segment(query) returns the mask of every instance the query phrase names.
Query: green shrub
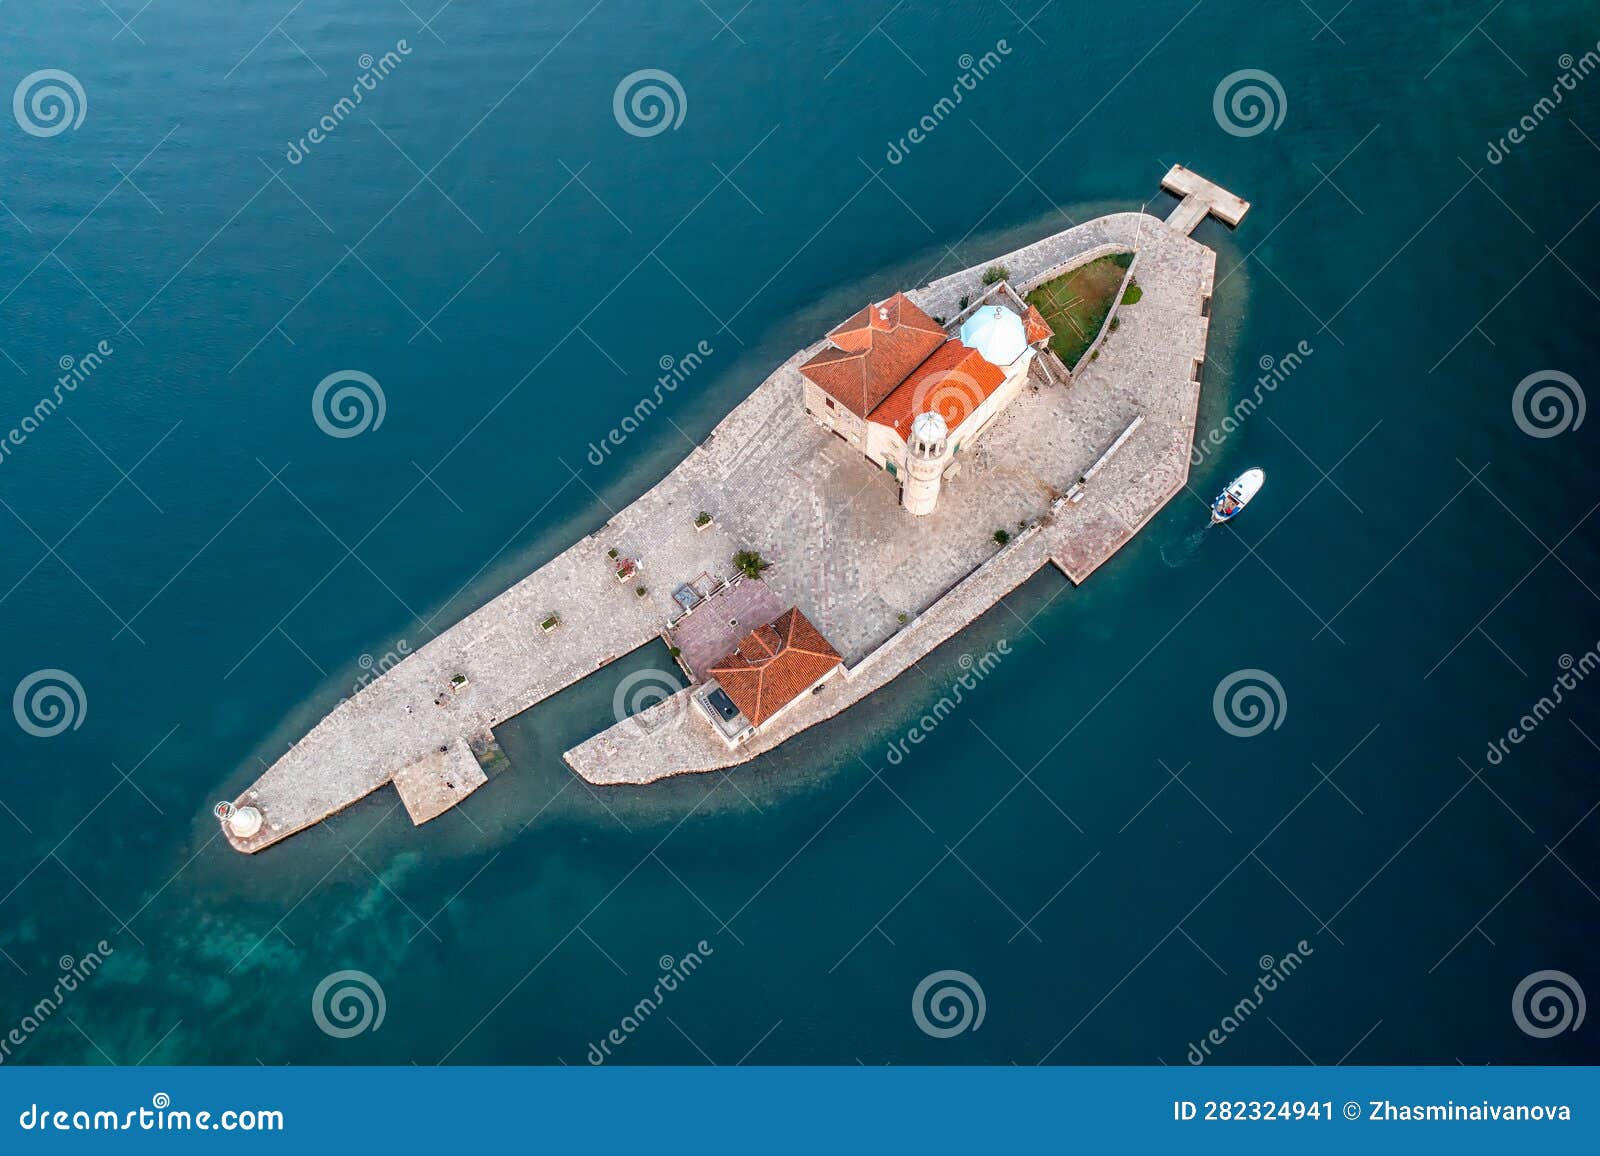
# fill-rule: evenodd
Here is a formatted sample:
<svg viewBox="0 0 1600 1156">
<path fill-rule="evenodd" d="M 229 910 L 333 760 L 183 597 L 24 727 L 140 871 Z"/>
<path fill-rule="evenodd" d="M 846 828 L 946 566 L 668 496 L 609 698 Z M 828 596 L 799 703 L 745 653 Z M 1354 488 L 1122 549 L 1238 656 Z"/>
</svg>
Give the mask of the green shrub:
<svg viewBox="0 0 1600 1156">
<path fill-rule="evenodd" d="M 762 572 L 771 566 L 757 551 L 746 549 L 737 552 L 734 556 L 733 561 L 735 568 L 748 577 L 759 578 Z"/>
<path fill-rule="evenodd" d="M 989 286 L 1009 279 L 1011 274 L 1008 268 L 1002 264 L 996 264 L 987 268 L 982 277 L 982 284 Z"/>
<path fill-rule="evenodd" d="M 993 538 L 996 543 L 1001 546 L 1005 546 L 1011 539 L 1011 535 L 1004 529 L 998 529 L 993 533 Z"/>
</svg>

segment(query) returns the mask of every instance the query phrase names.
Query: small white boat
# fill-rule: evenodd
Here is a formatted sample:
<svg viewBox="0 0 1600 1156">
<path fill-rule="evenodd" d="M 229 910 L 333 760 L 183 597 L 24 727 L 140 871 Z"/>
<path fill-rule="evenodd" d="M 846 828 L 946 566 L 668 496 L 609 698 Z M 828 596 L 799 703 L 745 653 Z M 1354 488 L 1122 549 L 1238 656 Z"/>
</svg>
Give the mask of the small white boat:
<svg viewBox="0 0 1600 1156">
<path fill-rule="evenodd" d="M 1251 468 L 1238 477 L 1212 502 L 1211 524 L 1227 522 L 1239 513 L 1253 499 L 1263 486 L 1265 479 L 1265 472 L 1258 468 Z"/>
</svg>

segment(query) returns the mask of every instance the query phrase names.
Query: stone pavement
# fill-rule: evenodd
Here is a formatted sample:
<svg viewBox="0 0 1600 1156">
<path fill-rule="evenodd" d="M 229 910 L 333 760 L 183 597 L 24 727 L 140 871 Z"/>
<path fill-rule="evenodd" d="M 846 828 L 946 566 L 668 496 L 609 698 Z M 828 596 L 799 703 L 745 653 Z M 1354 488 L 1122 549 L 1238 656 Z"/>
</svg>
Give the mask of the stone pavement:
<svg viewBox="0 0 1600 1156">
<path fill-rule="evenodd" d="M 1173 165 L 1162 181 L 1163 188 L 1182 198 L 1180 205 L 1167 217 L 1167 224 L 1185 234 L 1190 234 L 1207 215 L 1214 215 L 1231 227 L 1237 227 L 1249 209 L 1249 203 L 1181 165 Z"/>
<path fill-rule="evenodd" d="M 753 548 L 774 564 L 763 578 L 784 606 L 798 605 L 845 657 L 849 673 L 735 752 L 729 752 L 679 695 L 567 752 L 568 764 L 593 783 L 639 782 L 743 762 L 862 698 L 976 618 L 1049 561 L 1078 582 L 1119 548 L 1186 480 L 1208 321 L 1201 306 L 1210 293 L 1216 255 L 1152 216 L 1124 212 L 1089 222 L 909 293 L 929 314 L 954 316 L 962 296 L 982 294 L 981 273 L 998 259 L 1021 286 L 1102 252 L 1135 250 L 1144 299 L 1120 312 L 1119 330 L 1070 388 L 1036 377 L 984 436 L 944 488 L 935 514 L 915 519 L 901 510 L 895 481 L 803 414 L 798 366 L 823 343 L 799 351 L 735 408 L 679 466 L 596 533 L 576 543 L 339 705 L 235 800 L 261 809 L 265 823 L 249 840 L 224 832 L 239 851 L 258 851 L 364 797 L 425 756 L 493 727 L 660 635 L 681 611 L 671 592 L 702 573 L 728 578 L 734 551 Z M 1056 500 L 1139 412 L 1147 420 L 1093 482 L 1081 504 L 1061 506 Z M 640 561 L 639 574 L 618 583 L 609 550 Z M 697 533 L 692 523 L 702 509 L 714 515 L 714 524 Z M 1003 551 L 992 538 L 1001 527 L 1016 535 Z M 547 633 L 540 626 L 553 613 L 560 623 Z"/>
<path fill-rule="evenodd" d="M 487 782 L 487 777 L 464 738 L 429 751 L 395 773 L 393 782 L 414 824 L 419 826 L 445 812 Z"/>
</svg>

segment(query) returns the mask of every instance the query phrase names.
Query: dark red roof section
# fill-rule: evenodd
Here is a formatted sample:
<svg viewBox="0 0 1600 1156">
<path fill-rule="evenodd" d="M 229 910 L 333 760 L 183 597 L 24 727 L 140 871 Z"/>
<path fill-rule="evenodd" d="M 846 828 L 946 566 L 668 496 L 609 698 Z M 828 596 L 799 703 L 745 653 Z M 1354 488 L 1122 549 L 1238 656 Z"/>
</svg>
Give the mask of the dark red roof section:
<svg viewBox="0 0 1600 1156">
<path fill-rule="evenodd" d="M 741 640 L 733 653 L 714 664 L 707 673 L 718 682 L 748 721 L 759 727 L 841 663 L 843 659 L 797 608 L 791 608 L 770 624 L 756 629 Z"/>
<path fill-rule="evenodd" d="M 800 367 L 802 373 L 857 416 L 866 418 L 899 384 L 947 339 L 943 328 L 900 292 L 882 302 L 869 305 L 827 334 L 831 344 Z"/>
<path fill-rule="evenodd" d="M 909 438 L 911 421 L 920 413 L 937 412 L 943 417 L 949 430 L 953 431 L 1005 382 L 1005 373 L 958 339 L 951 338 L 920 365 L 870 414 L 870 421 L 893 428 L 903 440 Z"/>
<path fill-rule="evenodd" d="M 1044 319 L 1036 307 L 1030 304 L 1023 316 L 1027 342 L 1031 345 L 1048 339 L 1054 336 L 1054 331 Z"/>
</svg>

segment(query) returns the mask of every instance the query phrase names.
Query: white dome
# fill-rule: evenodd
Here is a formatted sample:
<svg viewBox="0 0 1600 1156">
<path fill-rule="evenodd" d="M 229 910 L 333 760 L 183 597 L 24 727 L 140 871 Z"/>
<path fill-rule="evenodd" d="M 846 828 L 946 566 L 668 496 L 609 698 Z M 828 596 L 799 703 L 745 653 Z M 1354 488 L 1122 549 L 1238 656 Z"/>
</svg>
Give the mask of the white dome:
<svg viewBox="0 0 1600 1156">
<path fill-rule="evenodd" d="M 944 418 L 938 412 L 926 412 L 915 416 L 911 426 L 912 441 L 930 445 L 941 443 L 948 437 L 948 427 Z"/>
<path fill-rule="evenodd" d="M 962 343 L 976 351 L 991 364 L 1004 368 L 1014 363 L 1027 349 L 1026 333 L 1022 320 L 1016 313 L 997 305 L 980 307 L 961 327 L 959 336 Z"/>
<path fill-rule="evenodd" d="M 252 806 L 246 806 L 237 809 L 227 820 L 231 833 L 240 838 L 250 838 L 259 832 L 262 826 L 263 818 L 259 810 Z"/>
</svg>

